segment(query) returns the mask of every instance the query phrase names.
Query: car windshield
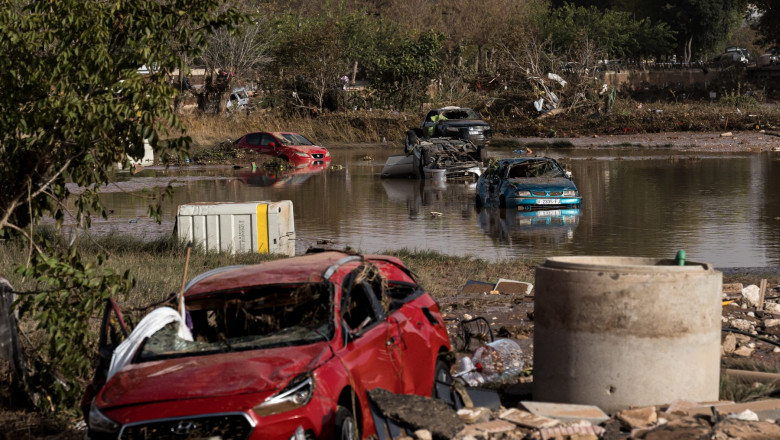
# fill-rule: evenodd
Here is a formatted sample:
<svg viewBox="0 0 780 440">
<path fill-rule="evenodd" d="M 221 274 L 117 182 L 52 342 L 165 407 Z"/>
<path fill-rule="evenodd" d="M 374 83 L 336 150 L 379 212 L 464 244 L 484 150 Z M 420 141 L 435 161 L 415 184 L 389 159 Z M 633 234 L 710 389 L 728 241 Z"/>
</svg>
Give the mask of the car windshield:
<svg viewBox="0 0 780 440">
<path fill-rule="evenodd" d="M 144 343 L 135 362 L 142 362 L 166 358 L 230 351 L 235 351 L 308 344 L 331 339 L 334 333 L 330 284 L 325 283 L 308 283 L 300 285 L 276 285 L 251 287 L 224 292 L 205 294 L 187 300 L 188 323 L 191 327 L 193 342 L 177 337 L 177 323 L 170 324 L 147 339 Z"/>
<path fill-rule="evenodd" d="M 565 176 L 563 169 L 554 161 L 549 159 L 541 159 L 539 160 L 529 160 L 509 165 L 505 175 L 508 179 L 519 178 L 537 178 L 541 177 L 548 178 Z"/>
<path fill-rule="evenodd" d="M 473 110 L 469 108 L 458 108 L 460 109 L 446 110 L 441 113 L 448 119 L 481 119 L 481 117 Z"/>
<path fill-rule="evenodd" d="M 299 134 L 295 133 L 283 133 L 278 136 L 281 143 L 285 145 L 314 145 L 313 143 L 303 136 Z"/>
</svg>

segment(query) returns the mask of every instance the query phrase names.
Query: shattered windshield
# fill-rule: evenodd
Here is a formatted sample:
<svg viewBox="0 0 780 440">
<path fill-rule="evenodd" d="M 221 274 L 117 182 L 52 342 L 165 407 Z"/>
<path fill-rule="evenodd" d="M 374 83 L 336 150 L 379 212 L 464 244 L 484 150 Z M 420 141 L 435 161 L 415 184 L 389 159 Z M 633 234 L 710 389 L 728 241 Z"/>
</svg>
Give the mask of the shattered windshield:
<svg viewBox="0 0 780 440">
<path fill-rule="evenodd" d="M 546 178 L 561 177 L 565 176 L 564 171 L 557 163 L 552 160 L 547 159 L 543 160 L 530 160 L 517 163 L 510 166 L 506 173 L 506 178 L 512 179 L 515 178 L 537 178 L 542 177 Z"/>
<path fill-rule="evenodd" d="M 473 110 L 469 108 L 461 108 L 454 110 L 449 110 L 442 112 L 446 119 L 481 119 L 481 117 Z"/>
<path fill-rule="evenodd" d="M 188 298 L 186 305 L 187 311 L 187 323 L 191 330 L 194 341 L 188 341 L 178 338 L 175 325 L 167 326 L 147 339 L 143 345 L 135 362 L 141 362 L 180 356 L 308 344 L 331 339 L 334 333 L 332 313 L 331 289 L 328 283 L 308 283 L 301 285 L 269 286 L 250 287 L 237 290 L 200 295 L 196 298 Z"/>
<path fill-rule="evenodd" d="M 295 133 L 283 133 L 278 136 L 281 143 L 285 145 L 314 145 L 313 143 L 303 136 L 299 134 Z"/>
</svg>

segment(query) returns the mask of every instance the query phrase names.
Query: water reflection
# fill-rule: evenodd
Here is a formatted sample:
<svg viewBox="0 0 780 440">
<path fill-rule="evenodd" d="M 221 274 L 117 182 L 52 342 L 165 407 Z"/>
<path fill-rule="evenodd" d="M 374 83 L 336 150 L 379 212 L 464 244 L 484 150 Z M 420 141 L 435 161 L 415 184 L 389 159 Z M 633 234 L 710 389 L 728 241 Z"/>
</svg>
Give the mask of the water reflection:
<svg viewBox="0 0 780 440">
<path fill-rule="evenodd" d="M 304 168 L 284 169 L 266 169 L 260 168 L 250 171 L 243 171 L 229 181 L 238 181 L 247 185 L 263 187 L 276 187 L 301 185 L 315 174 L 320 173 L 328 169 L 329 164 L 319 163 Z"/>
<path fill-rule="evenodd" d="M 518 248 L 531 248 L 547 246 L 553 246 L 558 247 L 561 243 L 573 241 L 581 213 L 581 209 L 567 209 L 543 211 L 519 211 L 515 209 L 483 208 L 485 209 L 477 209 L 479 226 L 487 235 L 491 237 L 496 245 Z"/>
<path fill-rule="evenodd" d="M 385 159 L 403 147 L 366 146 L 349 149 L 331 149 L 333 166 L 310 173 L 271 175 L 227 167 L 146 170 L 139 176 L 124 176 L 129 189 L 175 178 L 179 182 L 171 201 L 164 206 L 163 225 L 156 225 L 145 219 L 148 194 L 128 189 L 103 195 L 108 209 L 114 211 L 107 222 L 98 222 L 99 230 L 129 232 L 144 237 L 171 233 L 178 205 L 197 202 L 293 200 L 298 254 L 324 239 L 341 249 L 348 247 L 370 253 L 403 248 L 433 250 L 452 255 L 472 255 L 489 259 L 516 257 L 544 258 L 553 255 L 617 255 L 672 258 L 678 249 L 685 249 L 691 260 L 709 262 L 721 267 L 780 265 L 780 153 L 715 155 L 676 153 L 661 149 L 619 148 L 611 150 L 535 149 L 536 154 L 554 157 L 571 171 L 584 200 L 578 215 L 561 212 L 529 219 L 512 210 L 475 210 L 473 183 L 380 178 Z M 497 157 L 512 156 L 512 150 L 490 152 Z"/>
</svg>

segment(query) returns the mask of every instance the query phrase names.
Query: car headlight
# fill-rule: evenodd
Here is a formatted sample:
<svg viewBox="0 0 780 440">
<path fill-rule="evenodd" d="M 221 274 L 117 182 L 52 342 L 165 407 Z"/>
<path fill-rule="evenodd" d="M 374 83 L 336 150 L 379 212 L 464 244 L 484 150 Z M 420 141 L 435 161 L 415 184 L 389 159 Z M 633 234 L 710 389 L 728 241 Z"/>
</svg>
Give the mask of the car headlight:
<svg viewBox="0 0 780 440">
<path fill-rule="evenodd" d="M 329 151 L 326 151 L 324 157 L 330 157 L 330 155 Z"/>
<path fill-rule="evenodd" d="M 302 407 L 309 403 L 313 394 L 314 386 L 313 378 L 308 374 L 303 374 L 292 379 L 284 389 L 268 398 L 253 409 L 256 414 L 260 416 L 264 416 L 281 413 Z"/>
<path fill-rule="evenodd" d="M 307 153 L 302 152 L 298 151 L 295 151 L 294 154 L 301 157 L 309 157 L 309 154 Z"/>
<path fill-rule="evenodd" d="M 563 192 L 563 196 L 566 197 L 574 197 L 578 196 L 578 195 L 577 191 L 573 190 L 566 190 Z"/>
<path fill-rule="evenodd" d="M 93 402 L 90 408 L 88 419 L 89 428 L 93 431 L 107 433 L 114 433 L 118 432 L 121 426 L 120 424 L 112 420 L 101 413 Z"/>
<path fill-rule="evenodd" d="M 531 196 L 531 192 L 529 191 L 516 191 L 515 194 L 516 196 L 523 197 L 529 197 Z"/>
</svg>

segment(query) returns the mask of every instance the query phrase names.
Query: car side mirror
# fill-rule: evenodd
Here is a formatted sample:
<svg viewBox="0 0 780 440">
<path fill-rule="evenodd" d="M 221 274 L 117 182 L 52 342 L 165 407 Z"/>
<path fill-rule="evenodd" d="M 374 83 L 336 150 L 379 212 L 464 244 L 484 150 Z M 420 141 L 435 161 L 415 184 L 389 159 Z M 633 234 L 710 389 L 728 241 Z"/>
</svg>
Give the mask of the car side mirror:
<svg viewBox="0 0 780 440">
<path fill-rule="evenodd" d="M 565 171 L 565 175 L 568 179 L 572 179 L 572 172 L 568 170 Z"/>
<path fill-rule="evenodd" d="M 276 148 L 277 144 L 274 142 L 270 142 L 268 145 L 271 147 Z"/>
</svg>

